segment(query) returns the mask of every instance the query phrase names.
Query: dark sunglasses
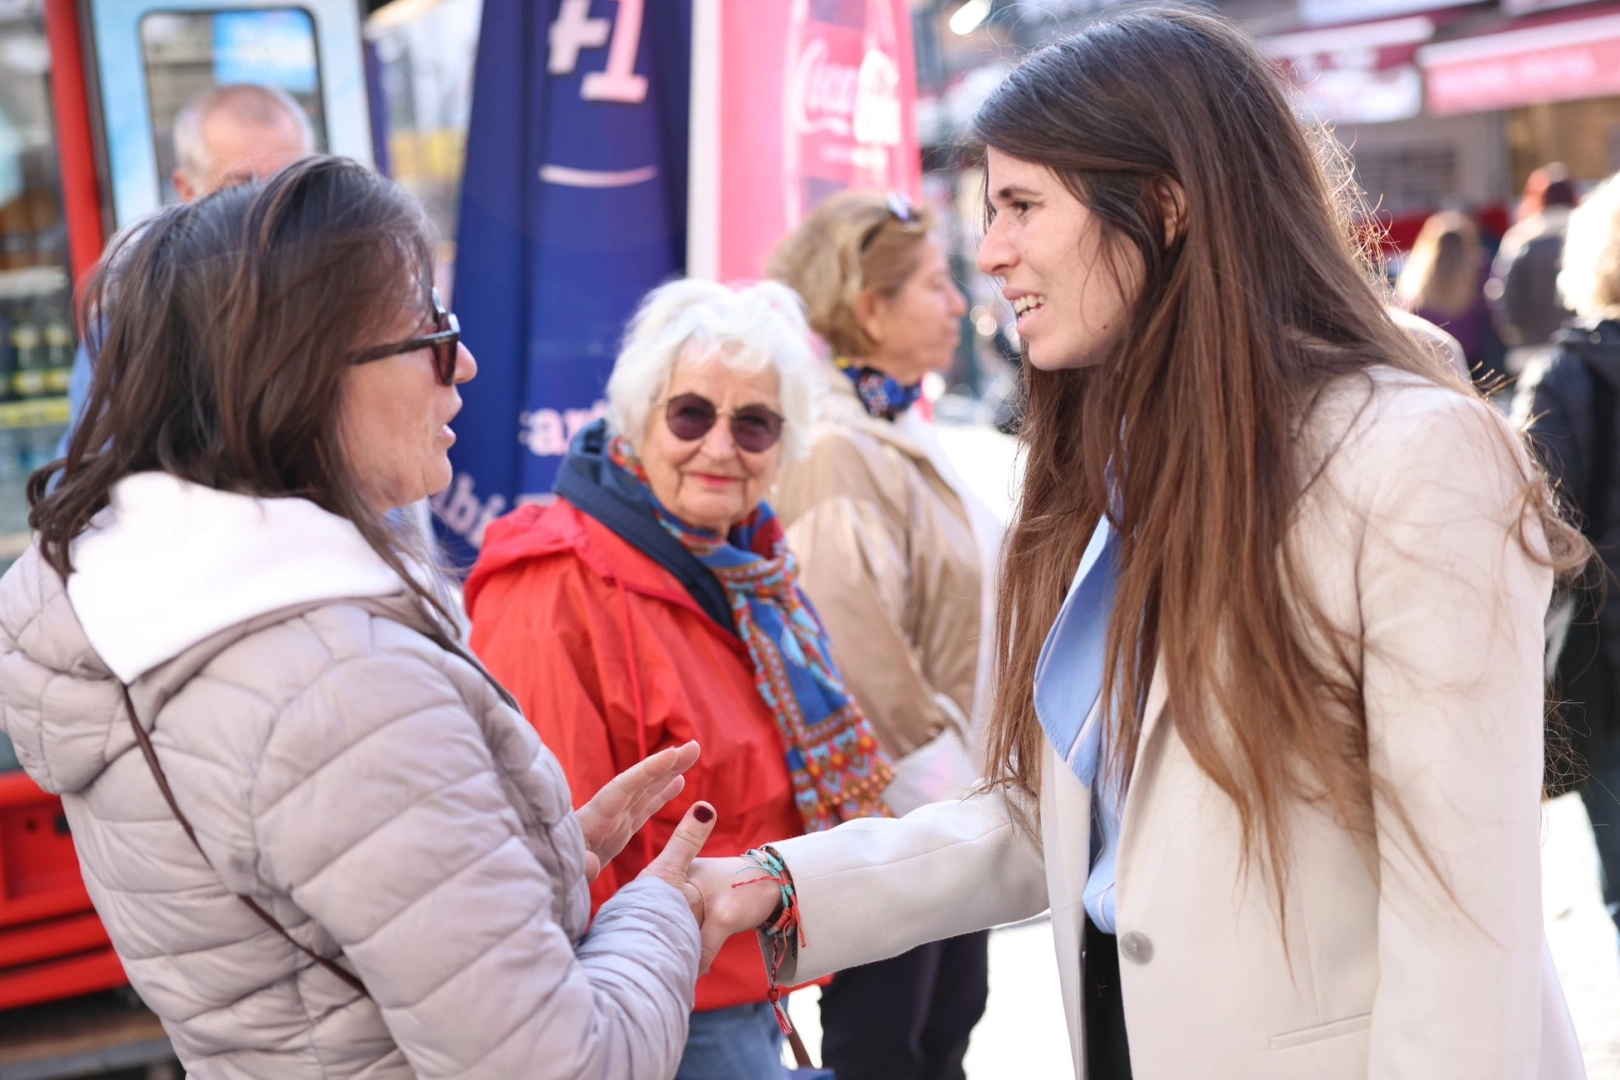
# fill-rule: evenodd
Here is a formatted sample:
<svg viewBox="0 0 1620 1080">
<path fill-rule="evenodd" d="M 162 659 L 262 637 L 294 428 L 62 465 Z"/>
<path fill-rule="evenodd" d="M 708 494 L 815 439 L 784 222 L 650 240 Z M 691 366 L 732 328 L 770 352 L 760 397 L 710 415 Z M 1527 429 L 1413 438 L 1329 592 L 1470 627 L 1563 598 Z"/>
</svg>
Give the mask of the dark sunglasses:
<svg viewBox="0 0 1620 1080">
<path fill-rule="evenodd" d="M 919 219 L 915 206 L 904 192 L 895 191 L 887 196 L 887 216 L 876 224 L 870 227 L 862 239 L 858 252 L 864 256 L 880 231 L 892 220 L 904 225 L 915 225 Z"/>
<path fill-rule="evenodd" d="M 442 386 L 454 385 L 460 333 L 459 321 L 455 315 L 445 309 L 438 290 L 434 288 L 430 291 L 435 333 L 392 344 L 375 347 L 362 352 L 355 358 L 354 363 L 362 364 L 426 348 L 432 349 L 435 378 Z"/>
<path fill-rule="evenodd" d="M 770 450 L 780 439 L 785 419 L 764 405 L 747 405 L 731 413 L 729 425 L 732 438 L 740 449 L 754 454 Z M 720 414 L 714 403 L 698 394 L 681 394 L 669 399 L 665 412 L 666 422 L 672 434 L 681 441 L 691 442 L 703 439 L 713 427 Z"/>
</svg>

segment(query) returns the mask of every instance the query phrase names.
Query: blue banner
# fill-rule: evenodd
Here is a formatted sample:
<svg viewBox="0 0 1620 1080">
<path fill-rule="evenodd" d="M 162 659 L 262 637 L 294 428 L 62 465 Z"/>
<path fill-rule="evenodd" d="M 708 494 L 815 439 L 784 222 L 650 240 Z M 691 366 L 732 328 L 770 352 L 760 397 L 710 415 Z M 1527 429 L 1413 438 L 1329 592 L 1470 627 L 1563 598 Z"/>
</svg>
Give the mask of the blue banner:
<svg viewBox="0 0 1620 1080">
<path fill-rule="evenodd" d="M 692 0 L 485 0 L 482 18 L 460 212 L 453 304 L 480 369 L 478 379 L 463 387 L 451 486 L 434 499 L 440 535 L 454 564 L 469 567 L 489 522 L 525 499 L 546 496 L 572 434 L 604 411 L 603 392 L 628 318 L 645 292 L 685 269 L 688 111 Z"/>
</svg>

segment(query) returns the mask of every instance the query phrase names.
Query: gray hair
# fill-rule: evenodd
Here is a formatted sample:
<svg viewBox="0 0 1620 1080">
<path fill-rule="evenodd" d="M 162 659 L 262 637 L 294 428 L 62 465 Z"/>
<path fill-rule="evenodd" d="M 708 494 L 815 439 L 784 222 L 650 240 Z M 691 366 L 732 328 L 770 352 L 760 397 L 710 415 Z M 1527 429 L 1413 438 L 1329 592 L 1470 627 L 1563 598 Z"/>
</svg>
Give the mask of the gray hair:
<svg viewBox="0 0 1620 1080">
<path fill-rule="evenodd" d="M 682 357 L 717 360 L 731 371 L 753 374 L 769 369 L 778 373 L 783 416 L 783 460 L 788 463 L 808 454 L 821 372 L 811 347 L 801 299 L 790 289 L 776 282 L 762 282 L 736 290 L 715 282 L 678 279 L 650 291 L 632 319 L 607 386 L 608 422 L 614 431 L 639 444 L 653 408 L 669 387 L 674 367 Z"/>
<path fill-rule="evenodd" d="M 203 135 L 204 124 L 217 112 L 223 111 L 242 124 L 263 128 L 271 127 L 284 118 L 292 120 L 299 127 L 301 143 L 306 154 L 314 152 L 314 132 L 306 111 L 288 94 L 279 88 L 256 84 L 239 83 L 211 87 L 189 98 L 177 114 L 173 128 L 173 141 L 177 168 L 194 181 L 200 181 L 212 171 L 214 165 Z"/>
</svg>

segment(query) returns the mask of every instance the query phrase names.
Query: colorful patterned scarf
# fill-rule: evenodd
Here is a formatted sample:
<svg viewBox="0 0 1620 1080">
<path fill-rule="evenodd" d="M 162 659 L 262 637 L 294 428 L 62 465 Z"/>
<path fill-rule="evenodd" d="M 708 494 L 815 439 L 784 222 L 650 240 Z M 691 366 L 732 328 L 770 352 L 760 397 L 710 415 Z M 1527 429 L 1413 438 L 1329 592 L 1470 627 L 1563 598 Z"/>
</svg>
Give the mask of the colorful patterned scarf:
<svg viewBox="0 0 1620 1080">
<path fill-rule="evenodd" d="M 850 358 L 835 355 L 831 360 L 853 383 L 868 413 L 875 418 L 891 420 L 911 407 L 921 397 L 921 383 L 906 385 L 875 369 L 856 365 Z"/>
<path fill-rule="evenodd" d="M 797 585 L 797 568 L 780 522 L 765 502 L 725 537 L 685 524 L 664 508 L 651 492 L 644 467 L 629 443 L 616 436 L 609 445 L 610 461 L 638 481 L 662 526 L 713 572 L 725 589 L 739 636 L 746 643 L 754 670 L 757 690 L 773 714 L 784 744 L 796 802 L 807 833 L 829 829 L 848 819 L 891 815 L 881 796 L 894 774 L 863 712 L 847 692 L 831 657 L 823 629 Z"/>
</svg>

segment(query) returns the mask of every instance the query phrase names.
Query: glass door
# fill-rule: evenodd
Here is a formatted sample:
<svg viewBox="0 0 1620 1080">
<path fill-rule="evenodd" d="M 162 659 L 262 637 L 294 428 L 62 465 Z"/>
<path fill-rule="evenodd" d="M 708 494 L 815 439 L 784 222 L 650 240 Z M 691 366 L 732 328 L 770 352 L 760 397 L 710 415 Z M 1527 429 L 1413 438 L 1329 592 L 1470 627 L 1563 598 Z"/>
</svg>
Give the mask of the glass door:
<svg viewBox="0 0 1620 1080">
<path fill-rule="evenodd" d="M 51 58 L 45 35 L 42 0 L 0 0 L 0 572 L 29 546 L 25 487 L 28 475 L 54 458 L 69 419 L 68 384 L 75 346 L 66 228 L 62 209 L 61 180 L 50 94 Z"/>
</svg>

